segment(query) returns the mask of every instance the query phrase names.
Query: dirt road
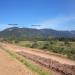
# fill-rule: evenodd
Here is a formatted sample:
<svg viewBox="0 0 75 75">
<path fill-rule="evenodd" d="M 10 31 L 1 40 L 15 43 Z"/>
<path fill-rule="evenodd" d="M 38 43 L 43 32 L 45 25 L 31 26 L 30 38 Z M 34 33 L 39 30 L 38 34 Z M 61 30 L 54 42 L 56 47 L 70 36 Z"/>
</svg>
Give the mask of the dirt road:
<svg viewBox="0 0 75 75">
<path fill-rule="evenodd" d="M 57 61 L 62 64 L 74 65 L 75 67 L 75 61 L 65 58 L 64 58 L 57 56 L 47 54 L 43 52 L 44 53 L 38 52 L 35 50 L 33 52 L 32 48 L 31 51 L 28 47 L 28 49 L 23 47 L 20 47 L 15 45 L 9 44 L 3 44 L 5 43 L 1 44 L 2 46 L 8 49 L 9 49 L 13 50 L 17 52 L 24 51 L 25 53 L 29 53 L 35 55 L 46 58 L 51 59 L 55 61 Z"/>
<path fill-rule="evenodd" d="M 9 50 L 11 50 L 27 58 L 36 62 L 36 63 L 40 63 L 41 65 L 45 67 L 56 71 L 62 74 L 67 75 L 75 75 L 75 61 L 65 58 L 54 55 L 51 54 L 51 55 L 44 52 L 42 52 L 28 48 L 17 46 L 19 45 L 10 44 L 6 43 L 8 44 L 4 43 L 0 43 L 0 47 L 1 46 L 6 49 Z"/>
<path fill-rule="evenodd" d="M 19 62 L 15 59 L 10 56 L 8 55 L 10 54 L 8 54 L 1 49 L 0 50 L 0 75 L 37 75 L 28 69 L 26 68 L 28 67 L 26 67 Z"/>
</svg>

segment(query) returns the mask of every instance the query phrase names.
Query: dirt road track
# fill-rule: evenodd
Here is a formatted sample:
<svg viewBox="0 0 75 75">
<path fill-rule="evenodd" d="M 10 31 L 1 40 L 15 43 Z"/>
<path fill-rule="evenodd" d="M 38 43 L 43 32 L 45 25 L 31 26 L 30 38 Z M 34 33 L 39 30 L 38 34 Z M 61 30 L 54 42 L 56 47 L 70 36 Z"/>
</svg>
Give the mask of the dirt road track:
<svg viewBox="0 0 75 75">
<path fill-rule="evenodd" d="M 35 50 L 34 51 L 32 49 L 29 49 L 29 48 L 27 49 L 28 48 L 20 47 L 20 46 L 12 45 L 12 44 L 1 44 L 4 48 L 15 51 L 15 52 L 19 53 L 24 56 L 32 60 L 36 61 L 44 65 L 44 66 L 48 66 L 49 68 L 52 68 L 60 72 L 60 73 L 63 73 L 64 75 L 75 75 L 75 72 L 74 71 L 75 71 L 75 61 L 70 60 L 66 58 L 63 58 L 58 56 L 50 55 L 45 53 L 45 52 L 42 53 L 42 52 L 39 51 L 36 51 Z M 37 58 L 36 60 L 35 58 Z M 49 66 L 48 65 L 49 65 Z"/>
<path fill-rule="evenodd" d="M 41 53 L 42 52 L 38 52 L 35 50 L 33 51 L 28 48 L 29 49 L 22 47 L 20 47 L 15 45 L 9 44 L 3 44 L 5 43 L 1 44 L 3 46 L 7 48 L 8 49 L 9 49 L 13 50 L 17 52 L 24 51 L 25 53 L 29 53 L 35 55 L 49 59 L 51 59 L 55 61 L 57 61 L 62 64 L 75 65 L 75 61 L 65 58 L 64 58 L 57 56 L 46 54 L 45 52 Z"/>
<path fill-rule="evenodd" d="M 28 68 L 24 66 L 19 62 L 15 59 L 14 59 L 10 56 L 8 55 L 10 54 L 8 54 L 1 49 L 0 50 L 0 75 L 37 75 L 28 69 L 26 69 Z"/>
</svg>

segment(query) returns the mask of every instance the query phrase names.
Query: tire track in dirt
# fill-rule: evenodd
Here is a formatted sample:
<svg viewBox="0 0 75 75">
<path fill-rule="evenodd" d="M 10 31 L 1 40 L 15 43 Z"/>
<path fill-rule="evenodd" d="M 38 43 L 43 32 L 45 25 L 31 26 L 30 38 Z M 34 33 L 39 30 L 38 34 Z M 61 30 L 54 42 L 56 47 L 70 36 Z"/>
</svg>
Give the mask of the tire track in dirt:
<svg viewBox="0 0 75 75">
<path fill-rule="evenodd" d="M 8 55 L 10 54 L 8 54 L 1 49 L 0 50 L 0 75 L 37 75 L 37 74 L 33 72 L 28 69 L 26 69 L 28 68 L 24 66 L 19 62 L 15 59 L 13 59 L 13 58 Z"/>
<path fill-rule="evenodd" d="M 45 66 L 50 66 L 50 68 L 56 69 L 57 71 L 62 72 L 64 75 L 75 75 L 75 72 L 74 71 L 75 71 L 75 61 L 70 60 L 65 58 L 61 58 L 62 57 L 54 56 L 54 55 L 48 55 L 49 54 L 41 53 L 41 52 L 36 52 L 36 51 L 33 51 L 28 49 L 28 50 L 24 48 L 18 46 L 14 46 L 14 45 L 8 44 L 7 46 L 6 44 L 2 44 L 7 47 L 8 49 L 14 50 L 15 52 L 21 53 L 21 52 L 24 52 L 22 54 L 25 53 L 24 56 L 35 61 L 37 61 L 37 62 L 40 61 L 40 62 L 43 62 L 42 64 L 45 64 Z M 48 61 L 53 63 L 49 63 L 45 61 Z M 38 61 L 37 60 L 35 60 L 36 58 L 38 58 Z M 32 55 L 29 57 L 28 55 Z M 33 57 L 33 59 L 31 58 L 30 57 Z M 39 60 L 40 58 L 41 60 Z M 41 61 L 41 60 L 43 60 Z M 35 59 L 34 58 L 35 58 Z"/>
</svg>

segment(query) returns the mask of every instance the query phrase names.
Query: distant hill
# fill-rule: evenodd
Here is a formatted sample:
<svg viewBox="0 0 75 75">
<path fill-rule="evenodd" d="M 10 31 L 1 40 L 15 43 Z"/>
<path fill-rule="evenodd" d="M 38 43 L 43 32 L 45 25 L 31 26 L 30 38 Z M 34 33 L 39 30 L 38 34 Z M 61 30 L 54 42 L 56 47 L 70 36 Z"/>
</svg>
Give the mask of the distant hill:
<svg viewBox="0 0 75 75">
<path fill-rule="evenodd" d="M 0 32 L 0 37 L 3 38 L 11 38 L 24 39 L 28 39 L 41 38 L 58 38 L 62 37 L 67 38 L 75 38 L 75 31 L 59 31 L 51 29 L 35 29 L 29 28 L 25 28 L 11 27 L 13 28 L 8 28 Z"/>
</svg>

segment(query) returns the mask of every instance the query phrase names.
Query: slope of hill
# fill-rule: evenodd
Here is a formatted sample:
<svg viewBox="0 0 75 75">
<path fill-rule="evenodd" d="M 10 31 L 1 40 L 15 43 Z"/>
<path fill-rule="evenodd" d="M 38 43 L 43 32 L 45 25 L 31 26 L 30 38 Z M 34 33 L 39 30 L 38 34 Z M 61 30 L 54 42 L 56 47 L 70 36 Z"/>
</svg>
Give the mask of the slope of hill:
<svg viewBox="0 0 75 75">
<path fill-rule="evenodd" d="M 28 39 L 41 38 L 58 38 L 62 37 L 67 38 L 75 38 L 75 31 L 58 31 L 51 29 L 35 29 L 29 28 L 25 28 L 11 27 L 13 28 L 9 28 L 4 30 L 0 32 L 0 37 L 3 38 L 11 38 L 24 39 Z"/>
</svg>

